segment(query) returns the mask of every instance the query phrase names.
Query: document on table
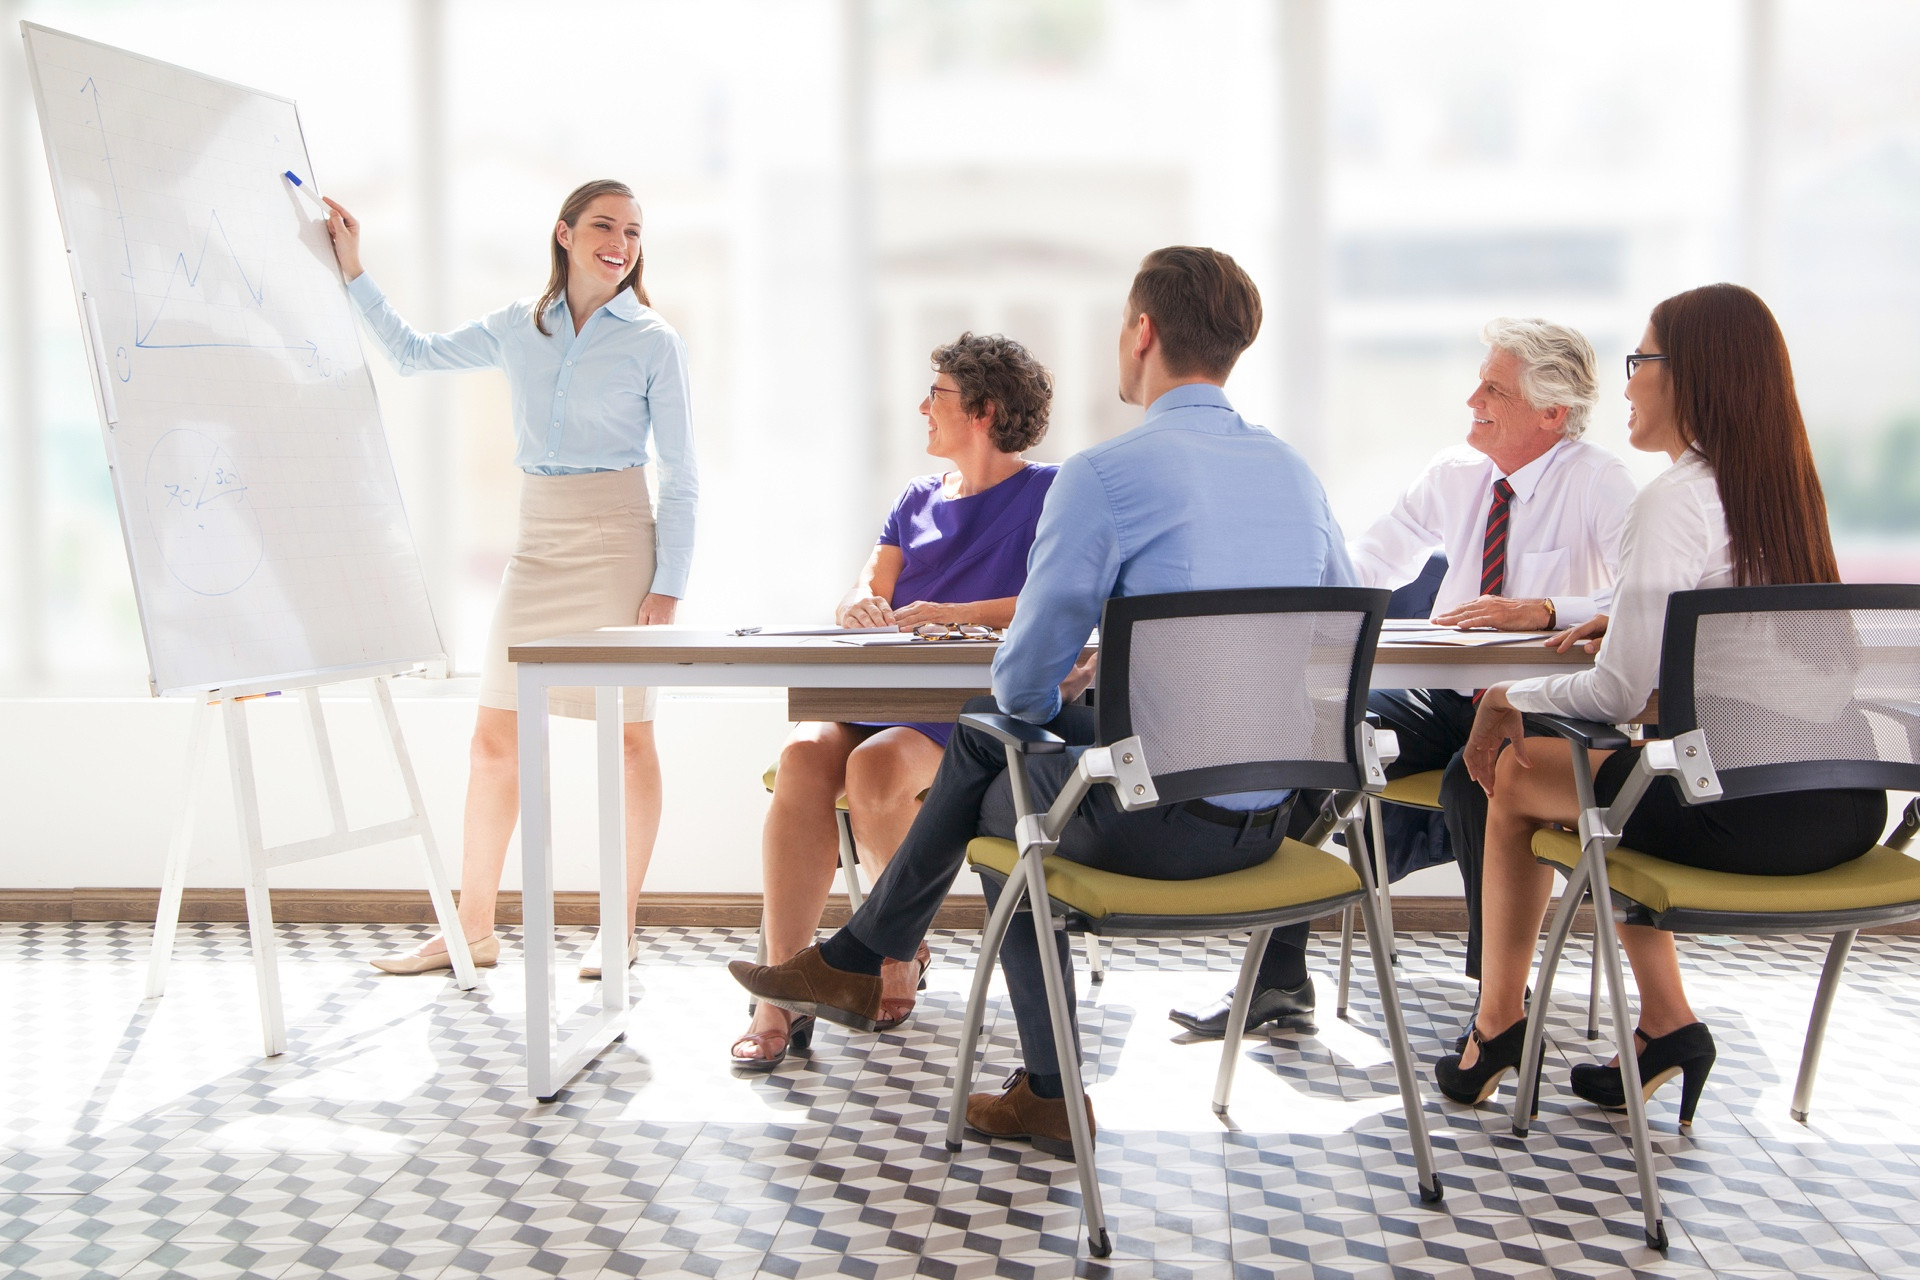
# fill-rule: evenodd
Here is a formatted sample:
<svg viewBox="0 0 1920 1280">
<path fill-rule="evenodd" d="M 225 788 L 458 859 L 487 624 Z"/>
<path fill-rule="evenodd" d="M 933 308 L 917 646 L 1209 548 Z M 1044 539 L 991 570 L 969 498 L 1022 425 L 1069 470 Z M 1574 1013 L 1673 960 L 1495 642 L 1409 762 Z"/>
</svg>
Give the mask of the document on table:
<svg viewBox="0 0 1920 1280">
<path fill-rule="evenodd" d="M 1414 644 L 1456 647 L 1486 647 L 1543 641 L 1553 633 L 1541 631 L 1533 632 L 1513 632 L 1486 630 L 1463 631 L 1455 628 L 1421 624 L 1414 626 L 1392 626 L 1391 623 L 1408 620 L 1389 620 L 1388 628 L 1383 629 L 1383 638 L 1397 644 Z"/>
<path fill-rule="evenodd" d="M 728 633 L 734 636 L 803 637 L 833 637 L 890 634 L 901 634 L 895 626 L 852 628 L 815 626 L 811 627 L 748 627 L 736 629 Z"/>
</svg>

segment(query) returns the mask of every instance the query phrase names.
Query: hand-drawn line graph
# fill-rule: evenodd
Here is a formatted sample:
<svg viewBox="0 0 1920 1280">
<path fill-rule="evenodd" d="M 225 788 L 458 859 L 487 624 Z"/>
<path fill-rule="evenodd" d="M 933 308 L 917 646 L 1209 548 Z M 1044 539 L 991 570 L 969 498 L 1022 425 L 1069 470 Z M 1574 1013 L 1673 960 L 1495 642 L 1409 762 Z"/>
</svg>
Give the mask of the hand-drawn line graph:
<svg viewBox="0 0 1920 1280">
<path fill-rule="evenodd" d="M 247 484 L 227 449 L 205 433 L 188 428 L 176 428 L 164 433 L 149 452 L 144 479 L 145 503 L 163 561 L 174 578 L 197 595 L 222 596 L 237 590 L 250 580 L 264 558 L 264 538 L 259 518 L 247 498 Z"/>
<path fill-rule="evenodd" d="M 246 348 L 300 352 L 306 355 L 305 365 L 330 378 L 333 367 L 314 340 L 294 344 L 207 340 L 173 341 L 153 338 L 175 296 L 176 283 L 183 281 L 187 290 L 198 290 L 217 229 L 224 251 L 223 260 L 238 277 L 244 294 L 257 309 L 266 307 L 265 269 L 257 282 L 248 272 L 215 207 L 209 209 L 207 226 L 196 259 L 190 266 L 184 249 L 175 253 L 158 300 L 152 300 L 150 316 L 143 325 L 140 282 L 133 258 L 133 249 L 98 86 L 89 75 L 78 92 L 91 96 L 94 118 L 90 123 L 98 130 L 102 155 L 113 197 L 125 267 L 123 272 L 132 302 L 134 349 Z M 124 344 L 114 351 L 114 376 L 124 384 L 132 377 L 131 353 Z"/>
</svg>

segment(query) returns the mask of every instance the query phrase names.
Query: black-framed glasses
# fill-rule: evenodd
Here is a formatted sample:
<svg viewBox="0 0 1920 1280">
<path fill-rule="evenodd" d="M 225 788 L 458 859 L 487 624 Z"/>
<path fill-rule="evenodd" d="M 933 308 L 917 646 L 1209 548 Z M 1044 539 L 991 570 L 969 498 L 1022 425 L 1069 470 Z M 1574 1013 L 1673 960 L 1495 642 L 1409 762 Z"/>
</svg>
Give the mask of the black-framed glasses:
<svg viewBox="0 0 1920 1280">
<path fill-rule="evenodd" d="M 1667 355 L 1663 354 L 1632 352 L 1625 357 L 1625 364 L 1627 377 L 1630 381 L 1635 375 L 1640 365 L 1648 362 L 1667 361 L 1671 358 Z"/>
<path fill-rule="evenodd" d="M 941 394 L 950 394 L 960 398 L 962 392 L 957 388 L 943 387 L 937 384 L 932 384 L 928 390 L 928 400 L 934 400 Z"/>
</svg>

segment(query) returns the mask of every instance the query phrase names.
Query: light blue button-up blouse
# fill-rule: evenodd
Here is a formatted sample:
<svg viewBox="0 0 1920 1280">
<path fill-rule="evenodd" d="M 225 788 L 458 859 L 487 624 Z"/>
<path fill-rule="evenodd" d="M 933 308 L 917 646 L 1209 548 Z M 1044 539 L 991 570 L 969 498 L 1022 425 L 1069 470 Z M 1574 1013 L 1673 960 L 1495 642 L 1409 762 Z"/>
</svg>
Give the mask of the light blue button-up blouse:
<svg viewBox="0 0 1920 1280">
<path fill-rule="evenodd" d="M 699 480 L 691 431 L 689 384 L 684 343 L 666 320 L 624 289 L 589 318 L 576 336 L 564 297 L 545 316 L 551 335 L 543 337 L 533 323 L 533 299 L 523 299 L 447 334 L 420 334 L 399 315 L 367 272 L 349 282 L 348 292 L 401 373 L 498 367 L 506 373 L 513 402 L 517 465 L 522 471 L 544 475 L 619 470 L 648 464 L 655 449 L 663 465 L 656 522 L 656 565 L 651 592 L 683 598 L 692 560 Z"/>
</svg>

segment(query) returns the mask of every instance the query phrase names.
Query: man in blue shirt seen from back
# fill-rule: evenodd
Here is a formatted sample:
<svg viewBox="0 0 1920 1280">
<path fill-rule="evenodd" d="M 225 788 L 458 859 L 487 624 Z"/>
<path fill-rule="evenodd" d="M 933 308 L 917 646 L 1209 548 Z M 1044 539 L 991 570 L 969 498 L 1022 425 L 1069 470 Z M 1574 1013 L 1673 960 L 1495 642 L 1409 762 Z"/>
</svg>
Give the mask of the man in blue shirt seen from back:
<svg viewBox="0 0 1920 1280">
<path fill-rule="evenodd" d="M 1321 484 L 1295 449 L 1236 414 L 1220 387 L 1261 326 L 1261 304 L 1253 282 L 1229 256 L 1207 248 L 1171 247 L 1147 255 L 1129 293 L 1119 345 L 1120 397 L 1147 410 L 1140 427 L 1067 460 L 1045 502 L 1014 622 L 993 666 L 993 694 L 967 709 L 1002 712 L 1045 727 L 1073 745 L 1094 742 L 1093 709 L 1071 704 L 1093 679 L 1093 663 L 1077 660 L 1110 597 L 1216 589 L 1350 584 L 1353 573 Z M 1012 837 L 1014 822 L 1004 749 L 985 733 L 962 726 L 953 736 L 919 816 L 865 903 L 839 933 L 779 966 L 732 963 L 732 972 L 750 992 L 781 1007 L 867 1030 L 879 1019 L 882 960 L 913 957 L 976 834 Z M 1104 786 L 1093 790 L 1064 834 L 1056 855 L 1128 875 L 1174 880 L 1219 875 L 1265 862 L 1286 834 L 1291 800 L 1286 792 L 1239 793 L 1127 814 Z M 992 1137 L 1026 1138 L 1045 1151 L 1071 1156 L 1070 1136 L 1037 948 L 1031 929 L 1011 928 L 1001 953 L 1026 1063 L 1003 1094 L 974 1094 L 966 1113 L 971 1128 Z M 1069 775 L 1079 752 L 1030 759 L 1038 803 L 1048 804 Z M 1061 934 L 1060 951 L 1072 1001 L 1072 959 Z"/>
</svg>

